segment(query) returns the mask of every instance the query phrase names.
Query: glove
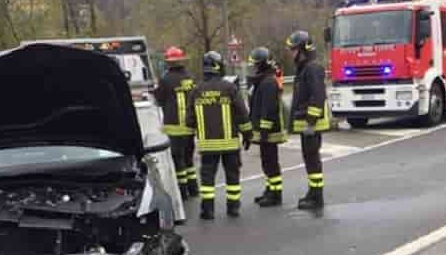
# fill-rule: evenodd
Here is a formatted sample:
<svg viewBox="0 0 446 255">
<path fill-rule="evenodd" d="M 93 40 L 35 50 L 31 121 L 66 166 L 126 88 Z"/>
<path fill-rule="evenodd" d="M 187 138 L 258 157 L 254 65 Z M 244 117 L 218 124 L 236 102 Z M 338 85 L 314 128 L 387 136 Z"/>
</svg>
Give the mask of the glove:
<svg viewBox="0 0 446 255">
<path fill-rule="evenodd" d="M 305 136 L 313 136 L 315 133 L 314 129 L 312 125 L 307 125 L 307 127 L 303 130 L 302 134 Z"/>
<path fill-rule="evenodd" d="M 318 118 L 313 116 L 308 116 L 306 117 L 307 123 L 311 126 L 315 126 L 317 122 Z"/>
</svg>

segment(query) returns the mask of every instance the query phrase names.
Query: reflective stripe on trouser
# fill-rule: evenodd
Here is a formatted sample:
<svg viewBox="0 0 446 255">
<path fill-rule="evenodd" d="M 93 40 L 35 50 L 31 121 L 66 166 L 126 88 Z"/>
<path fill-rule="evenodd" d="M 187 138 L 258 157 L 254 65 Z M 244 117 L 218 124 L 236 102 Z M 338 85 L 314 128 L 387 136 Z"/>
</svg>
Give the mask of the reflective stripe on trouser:
<svg viewBox="0 0 446 255">
<path fill-rule="evenodd" d="M 241 185 L 233 185 L 227 184 L 226 187 L 226 196 L 228 201 L 239 201 L 241 197 Z"/>
<path fill-rule="evenodd" d="M 173 160 L 175 166 L 176 174 L 178 182 L 180 185 L 185 184 L 187 184 L 188 178 L 188 174 L 187 170 L 188 170 L 186 155 L 187 146 L 187 142 L 191 139 L 193 139 L 193 137 L 184 137 L 170 136 L 171 148 L 171 152 Z"/>
<path fill-rule="evenodd" d="M 200 188 L 200 192 L 202 200 L 213 200 L 215 197 L 215 187 L 213 186 L 205 186 L 202 184 Z"/>
<path fill-rule="evenodd" d="M 282 183 L 283 180 L 281 175 L 273 177 L 269 177 L 267 180 L 268 190 L 273 191 L 282 191 L 283 186 Z"/>
<path fill-rule="evenodd" d="M 269 190 L 274 190 L 278 191 L 282 190 L 282 182 L 281 171 L 279 163 L 278 152 L 278 144 L 261 143 L 260 146 L 261 161 L 262 169 L 266 177 L 266 184 Z"/>
<path fill-rule="evenodd" d="M 324 187 L 324 182 L 323 173 L 313 173 L 315 174 L 310 174 L 308 175 L 308 179 L 309 187 L 314 188 L 320 188 Z"/>
<path fill-rule="evenodd" d="M 179 184 L 187 184 L 188 181 L 187 170 L 184 169 L 184 170 L 177 171 L 176 173 L 177 179 Z"/>
<path fill-rule="evenodd" d="M 187 179 L 190 180 L 196 180 L 197 178 L 196 168 L 195 167 L 191 167 L 186 169 L 187 173 Z"/>
<path fill-rule="evenodd" d="M 213 199 L 215 196 L 215 189 L 211 190 L 215 185 L 215 178 L 218 168 L 219 163 L 221 157 L 225 173 L 226 184 L 227 190 L 227 199 L 230 201 L 235 201 L 240 199 L 241 190 L 240 185 L 240 173 L 238 163 L 238 151 L 221 154 L 205 154 L 201 155 L 201 167 L 200 172 L 201 186 L 200 188 L 202 199 Z"/>
</svg>

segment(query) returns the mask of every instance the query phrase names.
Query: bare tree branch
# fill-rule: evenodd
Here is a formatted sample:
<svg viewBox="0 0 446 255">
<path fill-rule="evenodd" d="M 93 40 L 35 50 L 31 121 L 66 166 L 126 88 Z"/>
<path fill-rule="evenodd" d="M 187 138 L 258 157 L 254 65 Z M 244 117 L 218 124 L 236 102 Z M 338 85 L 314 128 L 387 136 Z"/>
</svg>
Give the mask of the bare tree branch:
<svg viewBox="0 0 446 255">
<path fill-rule="evenodd" d="M 10 0 L 5 0 L 6 4 L 4 12 L 6 21 L 7 22 L 13 36 L 16 41 L 16 43 L 19 43 L 20 41 L 20 37 L 15 29 L 12 19 L 10 15 L 9 10 Z"/>
</svg>

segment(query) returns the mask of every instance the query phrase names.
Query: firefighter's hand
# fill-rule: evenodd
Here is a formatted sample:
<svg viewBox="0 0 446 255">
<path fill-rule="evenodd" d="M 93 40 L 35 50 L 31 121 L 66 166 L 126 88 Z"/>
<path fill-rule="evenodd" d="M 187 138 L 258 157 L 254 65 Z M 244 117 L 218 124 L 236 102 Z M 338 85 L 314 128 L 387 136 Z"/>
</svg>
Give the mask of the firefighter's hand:
<svg viewBox="0 0 446 255">
<path fill-rule="evenodd" d="M 268 132 L 266 131 L 260 131 L 260 142 L 264 143 L 268 142 Z"/>
<path fill-rule="evenodd" d="M 314 127 L 311 125 L 307 125 L 307 127 L 302 131 L 304 132 L 302 132 L 304 136 L 313 136 L 315 134 Z"/>
</svg>

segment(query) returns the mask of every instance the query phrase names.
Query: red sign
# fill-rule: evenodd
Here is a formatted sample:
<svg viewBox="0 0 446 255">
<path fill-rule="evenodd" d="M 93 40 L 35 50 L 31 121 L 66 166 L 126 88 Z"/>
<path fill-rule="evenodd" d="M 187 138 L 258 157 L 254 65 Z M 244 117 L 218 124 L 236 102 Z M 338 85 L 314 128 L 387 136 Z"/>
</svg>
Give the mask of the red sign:
<svg viewBox="0 0 446 255">
<path fill-rule="evenodd" d="M 233 49 L 239 48 L 241 45 L 241 40 L 238 39 L 235 35 L 231 35 L 231 37 L 228 43 L 228 48 Z"/>
</svg>

